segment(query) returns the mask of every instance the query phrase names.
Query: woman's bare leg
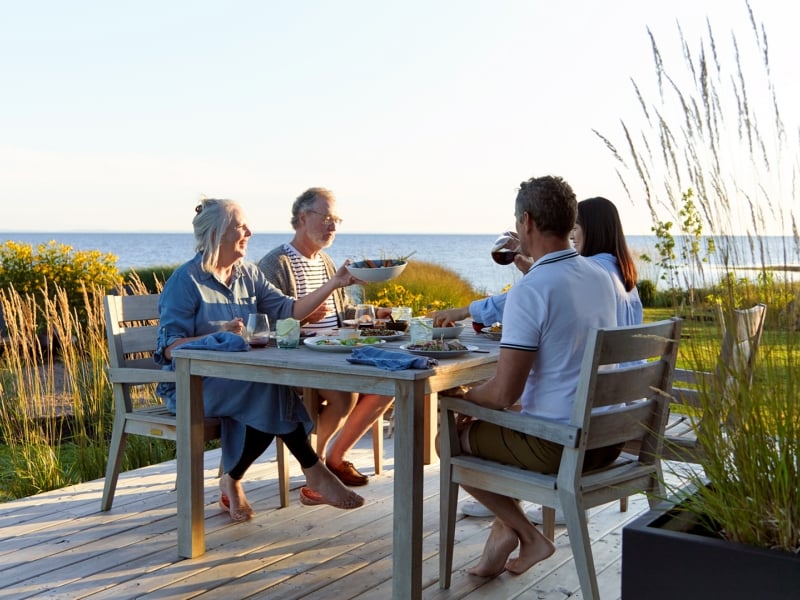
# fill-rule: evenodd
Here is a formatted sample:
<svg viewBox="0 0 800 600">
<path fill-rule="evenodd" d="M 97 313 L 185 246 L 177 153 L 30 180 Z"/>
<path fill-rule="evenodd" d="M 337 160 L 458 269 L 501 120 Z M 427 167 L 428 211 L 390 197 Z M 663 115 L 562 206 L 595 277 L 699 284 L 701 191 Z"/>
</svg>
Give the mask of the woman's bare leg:
<svg viewBox="0 0 800 600">
<path fill-rule="evenodd" d="M 232 478 L 226 473 L 221 477 L 219 485 L 221 494 L 225 496 L 228 500 L 227 505 L 232 521 L 243 521 L 251 519 L 254 515 L 254 511 L 247 501 L 241 482 Z M 224 503 L 222 497 L 220 502 Z"/>
<path fill-rule="evenodd" d="M 325 465 L 320 459 L 314 466 L 302 469 L 306 477 L 308 487 L 322 496 L 332 505 L 342 508 L 355 508 L 363 505 L 364 499 L 344 485 Z"/>
</svg>

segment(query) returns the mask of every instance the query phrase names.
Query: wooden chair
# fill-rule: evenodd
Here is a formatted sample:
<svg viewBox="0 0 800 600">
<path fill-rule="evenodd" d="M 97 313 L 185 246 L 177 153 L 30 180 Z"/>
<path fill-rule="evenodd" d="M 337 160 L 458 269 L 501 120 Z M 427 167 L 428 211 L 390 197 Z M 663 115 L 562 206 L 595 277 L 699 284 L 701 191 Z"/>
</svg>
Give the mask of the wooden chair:
<svg viewBox="0 0 800 600">
<path fill-rule="evenodd" d="M 652 506 L 664 497 L 662 470 L 659 459 L 667 417 L 674 369 L 680 336 L 681 320 L 673 319 L 639 326 L 594 330 L 589 334 L 572 413 L 567 423 L 523 415 L 519 412 L 487 409 L 460 399 L 440 397 L 442 419 L 440 567 L 440 588 L 448 588 L 451 581 L 458 486 L 465 485 L 539 503 L 545 507 L 545 517 L 549 522 L 544 533 L 553 539 L 554 507 L 560 506 L 565 514 L 568 532 L 584 599 L 598 599 L 599 595 L 586 519 L 586 509 L 642 491 L 648 494 Z M 564 445 L 558 474 L 544 474 L 501 464 L 474 456 L 462 455 L 455 425 L 456 414 L 466 415 Z M 623 454 L 609 467 L 582 473 L 585 453 L 589 449 L 625 443 L 632 440 L 640 442 L 638 455 Z M 601 407 L 610 407 L 602 411 L 592 411 Z"/>
<path fill-rule="evenodd" d="M 176 437 L 176 417 L 160 402 L 155 402 L 154 390 L 136 397 L 135 390 L 162 382 L 175 382 L 175 372 L 163 371 L 153 360 L 158 328 L 158 294 L 148 295 L 108 295 L 104 300 L 107 339 L 109 352 L 109 363 L 108 376 L 112 386 L 114 402 L 114 418 L 101 505 L 102 512 L 111 509 L 128 435 L 137 435 L 174 441 Z M 206 440 L 220 438 L 220 423 L 218 419 L 205 419 L 204 434 Z"/>
<path fill-rule="evenodd" d="M 736 309 L 726 316 L 720 311 L 722 334 L 721 348 L 715 370 L 710 372 L 676 369 L 673 388 L 675 399 L 673 405 L 682 407 L 672 415 L 667 426 L 663 454 L 664 459 L 698 464 L 702 457 L 702 450 L 695 433 L 697 427 L 722 427 L 725 415 L 709 415 L 700 413 L 699 393 L 717 394 L 725 400 L 732 400 L 736 394 L 735 388 L 743 384 L 749 386 L 752 380 L 756 357 L 764 326 L 767 306 L 762 303 L 747 309 Z"/>
</svg>

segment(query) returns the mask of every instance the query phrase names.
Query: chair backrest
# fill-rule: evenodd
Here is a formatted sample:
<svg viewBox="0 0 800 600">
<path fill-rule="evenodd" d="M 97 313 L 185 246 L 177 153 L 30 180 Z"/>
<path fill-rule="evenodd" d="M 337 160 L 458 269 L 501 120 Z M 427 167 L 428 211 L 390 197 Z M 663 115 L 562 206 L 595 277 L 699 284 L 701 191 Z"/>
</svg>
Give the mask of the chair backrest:
<svg viewBox="0 0 800 600">
<path fill-rule="evenodd" d="M 159 369 L 152 359 L 156 344 L 159 314 L 158 309 L 159 293 L 149 295 L 107 295 L 104 300 L 107 339 L 109 351 L 109 362 L 112 369 L 130 368 L 145 369 Z"/>
<path fill-rule="evenodd" d="M 628 446 L 633 442 L 639 442 L 641 463 L 652 464 L 660 454 L 672 390 L 672 382 L 680 339 L 682 320 L 674 318 L 668 320 L 634 326 L 591 331 L 585 352 L 576 399 L 571 420 L 583 433 L 587 450 L 620 444 Z"/>
<path fill-rule="evenodd" d="M 700 409 L 700 398 L 698 390 L 713 394 L 727 400 L 735 397 L 737 387 L 743 384 L 749 386 L 752 381 L 757 353 L 762 335 L 766 314 L 766 304 L 758 304 L 750 308 L 734 310 L 726 316 L 720 308 L 719 316 L 722 333 L 722 342 L 713 372 L 678 369 L 675 376 L 676 403 Z"/>
<path fill-rule="evenodd" d="M 763 331 L 767 308 L 765 304 L 758 304 L 748 309 L 734 309 L 730 315 L 724 316 L 722 321 L 723 331 L 723 338 L 720 356 L 717 366 L 717 375 L 721 382 L 724 381 L 726 389 L 735 382 L 743 382 L 749 386 L 752 381 L 756 357 Z"/>
</svg>

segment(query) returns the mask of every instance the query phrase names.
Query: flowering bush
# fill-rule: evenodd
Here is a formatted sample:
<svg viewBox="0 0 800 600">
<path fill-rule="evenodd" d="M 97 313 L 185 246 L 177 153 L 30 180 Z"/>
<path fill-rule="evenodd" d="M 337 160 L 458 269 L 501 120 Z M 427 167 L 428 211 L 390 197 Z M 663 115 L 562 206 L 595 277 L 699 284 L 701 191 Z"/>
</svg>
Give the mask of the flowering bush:
<svg viewBox="0 0 800 600">
<path fill-rule="evenodd" d="M 66 293 L 70 306 L 78 311 L 79 316 L 85 316 L 84 302 L 84 289 L 94 289 L 109 290 L 122 284 L 122 278 L 116 266 L 117 256 L 95 250 L 75 250 L 70 246 L 51 241 L 46 244 L 40 244 L 34 249 L 31 245 L 7 240 L 0 247 L 0 288 L 6 290 L 13 288 L 21 296 L 34 295 L 40 314 L 45 298 L 54 298 L 57 289 L 62 289 Z"/>
</svg>

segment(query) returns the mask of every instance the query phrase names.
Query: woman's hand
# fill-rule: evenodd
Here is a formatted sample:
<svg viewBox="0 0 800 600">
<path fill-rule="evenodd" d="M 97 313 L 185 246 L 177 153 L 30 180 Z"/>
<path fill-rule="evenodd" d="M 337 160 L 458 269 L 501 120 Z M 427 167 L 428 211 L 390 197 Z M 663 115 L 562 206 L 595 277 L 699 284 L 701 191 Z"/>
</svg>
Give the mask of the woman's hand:
<svg viewBox="0 0 800 600">
<path fill-rule="evenodd" d="M 243 320 L 240 318 L 236 318 L 223 324 L 221 328 L 224 331 L 228 331 L 240 335 L 242 334 L 244 327 Z"/>
</svg>

